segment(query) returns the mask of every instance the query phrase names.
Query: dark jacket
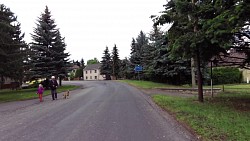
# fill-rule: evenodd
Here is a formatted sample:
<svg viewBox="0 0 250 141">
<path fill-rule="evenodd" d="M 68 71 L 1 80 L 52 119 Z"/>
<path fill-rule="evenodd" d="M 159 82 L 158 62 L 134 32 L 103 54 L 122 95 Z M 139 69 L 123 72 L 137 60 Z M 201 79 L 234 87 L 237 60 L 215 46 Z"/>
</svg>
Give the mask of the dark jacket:
<svg viewBox="0 0 250 141">
<path fill-rule="evenodd" d="M 55 90 L 57 88 L 58 84 L 56 80 L 50 80 L 50 85 L 49 85 L 51 90 Z"/>
</svg>

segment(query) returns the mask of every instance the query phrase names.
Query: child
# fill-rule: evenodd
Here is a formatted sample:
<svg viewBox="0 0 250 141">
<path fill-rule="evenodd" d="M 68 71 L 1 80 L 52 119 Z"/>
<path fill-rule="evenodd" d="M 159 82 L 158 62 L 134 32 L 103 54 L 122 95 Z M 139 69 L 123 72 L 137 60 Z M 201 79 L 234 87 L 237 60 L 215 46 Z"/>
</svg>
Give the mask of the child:
<svg viewBox="0 0 250 141">
<path fill-rule="evenodd" d="M 40 102 L 44 101 L 42 99 L 42 95 L 44 91 L 43 85 L 41 84 L 40 83 L 37 91 L 37 95 L 38 93 L 39 95 Z"/>
</svg>

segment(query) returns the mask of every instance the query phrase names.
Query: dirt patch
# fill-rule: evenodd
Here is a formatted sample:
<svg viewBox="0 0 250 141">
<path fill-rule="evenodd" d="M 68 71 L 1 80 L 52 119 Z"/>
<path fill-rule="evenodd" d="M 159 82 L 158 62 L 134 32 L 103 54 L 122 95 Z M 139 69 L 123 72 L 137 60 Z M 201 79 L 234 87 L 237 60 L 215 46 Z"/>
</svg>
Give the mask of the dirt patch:
<svg viewBox="0 0 250 141">
<path fill-rule="evenodd" d="M 184 92 L 174 91 L 169 91 L 158 89 L 141 89 L 143 88 L 139 89 L 145 93 L 145 94 L 150 95 L 162 94 L 163 95 L 177 96 L 186 97 L 193 97 L 197 96 L 197 93 L 190 93 L 186 92 L 182 91 Z"/>
</svg>

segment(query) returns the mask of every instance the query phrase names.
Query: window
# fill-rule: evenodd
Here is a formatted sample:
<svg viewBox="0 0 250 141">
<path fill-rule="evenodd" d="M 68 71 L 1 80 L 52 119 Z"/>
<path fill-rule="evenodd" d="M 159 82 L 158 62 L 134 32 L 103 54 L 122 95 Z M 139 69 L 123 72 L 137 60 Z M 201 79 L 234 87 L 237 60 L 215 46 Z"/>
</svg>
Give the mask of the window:
<svg viewBox="0 0 250 141">
<path fill-rule="evenodd" d="M 97 73 L 97 70 L 95 70 L 95 73 Z"/>
<path fill-rule="evenodd" d="M 90 76 L 90 79 L 92 79 L 92 76 Z"/>
<path fill-rule="evenodd" d="M 97 80 L 97 76 L 95 76 L 96 81 Z"/>
<path fill-rule="evenodd" d="M 87 75 L 86 77 L 86 81 L 88 79 Z"/>
<path fill-rule="evenodd" d="M 87 70 L 86 73 L 87 75 Z"/>
<path fill-rule="evenodd" d="M 90 72 L 91 73 L 92 73 L 91 69 Z"/>
</svg>

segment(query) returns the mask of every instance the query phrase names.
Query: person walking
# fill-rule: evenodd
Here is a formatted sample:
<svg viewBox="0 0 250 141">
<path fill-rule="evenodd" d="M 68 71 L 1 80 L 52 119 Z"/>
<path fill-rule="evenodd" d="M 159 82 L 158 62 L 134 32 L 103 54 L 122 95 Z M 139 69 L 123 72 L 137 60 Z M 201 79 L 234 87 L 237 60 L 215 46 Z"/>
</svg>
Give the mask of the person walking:
<svg viewBox="0 0 250 141">
<path fill-rule="evenodd" d="M 57 79 L 56 81 L 55 76 L 53 76 L 51 77 L 50 86 L 52 98 L 52 100 L 56 100 L 55 99 L 57 100 L 57 91 L 56 90 L 58 86 Z"/>
<path fill-rule="evenodd" d="M 42 99 L 42 97 L 44 90 L 42 83 L 41 85 L 40 83 L 37 91 L 38 96 L 39 95 L 40 102 L 44 101 Z"/>
</svg>

